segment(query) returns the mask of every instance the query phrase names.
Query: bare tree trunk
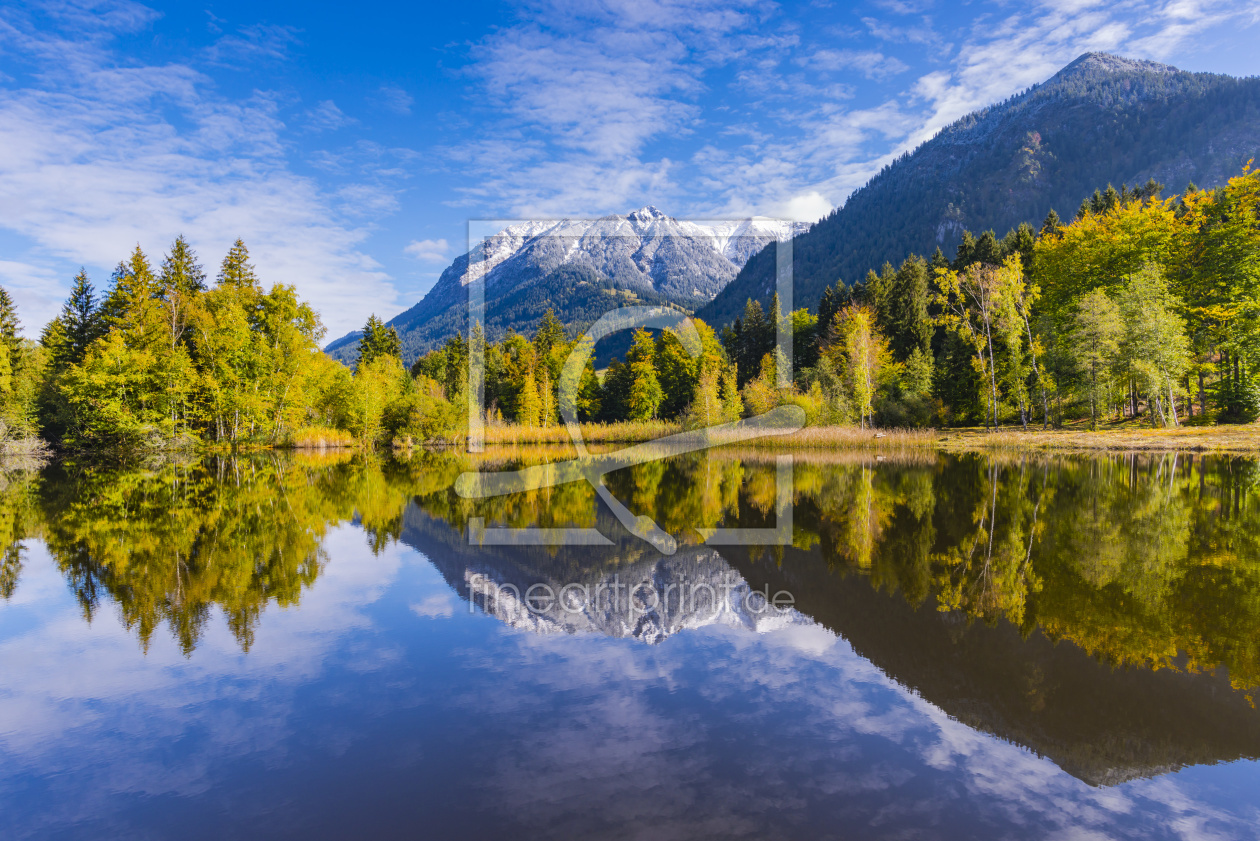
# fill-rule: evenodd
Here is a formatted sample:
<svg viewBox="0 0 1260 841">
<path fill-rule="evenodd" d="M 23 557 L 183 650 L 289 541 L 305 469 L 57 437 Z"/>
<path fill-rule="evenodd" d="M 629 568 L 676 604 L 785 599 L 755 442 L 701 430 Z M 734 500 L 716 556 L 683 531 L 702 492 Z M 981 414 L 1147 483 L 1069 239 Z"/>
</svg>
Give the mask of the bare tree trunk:
<svg viewBox="0 0 1260 841">
<path fill-rule="evenodd" d="M 1176 405 L 1173 384 L 1173 380 L 1170 376 L 1168 379 L 1169 403 L 1169 409 L 1172 419 L 1174 428 L 1180 426 Z"/>
</svg>

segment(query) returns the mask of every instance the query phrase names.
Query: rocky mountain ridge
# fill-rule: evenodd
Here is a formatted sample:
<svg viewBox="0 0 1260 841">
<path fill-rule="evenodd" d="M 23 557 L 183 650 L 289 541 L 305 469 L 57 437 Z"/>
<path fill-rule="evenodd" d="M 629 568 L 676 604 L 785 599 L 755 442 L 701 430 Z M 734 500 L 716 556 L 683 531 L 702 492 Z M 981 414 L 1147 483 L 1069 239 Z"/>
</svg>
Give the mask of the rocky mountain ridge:
<svg viewBox="0 0 1260 841">
<path fill-rule="evenodd" d="M 511 224 L 480 242 L 446 268 L 433 288 L 417 305 L 387 322 L 399 331 L 408 363 L 459 330 L 467 334 L 467 285 L 475 278 L 484 278 L 487 334 L 493 341 L 511 330 L 529 332 L 549 307 L 572 332 L 580 331 L 613 306 L 630 303 L 668 306 L 690 312 L 712 299 L 735 276 L 746 260 L 776 238 L 802 232 L 803 226 L 766 219 L 725 220 L 713 222 L 678 220 L 649 205 L 631 213 L 590 219 L 534 220 Z M 351 362 L 356 354 L 357 332 L 332 342 L 325 350 L 336 357 Z"/>
</svg>

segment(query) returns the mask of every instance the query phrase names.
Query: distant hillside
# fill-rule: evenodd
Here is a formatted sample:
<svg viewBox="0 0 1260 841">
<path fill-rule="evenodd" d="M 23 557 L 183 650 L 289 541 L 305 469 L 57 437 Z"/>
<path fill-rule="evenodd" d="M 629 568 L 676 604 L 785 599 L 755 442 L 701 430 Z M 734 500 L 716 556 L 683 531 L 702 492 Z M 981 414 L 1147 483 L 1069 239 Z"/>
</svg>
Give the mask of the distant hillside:
<svg viewBox="0 0 1260 841">
<path fill-rule="evenodd" d="M 574 336 L 610 309 L 629 304 L 666 306 L 689 312 L 709 301 L 734 277 L 745 261 L 780 233 L 780 223 L 751 220 L 708 224 L 676 220 L 650 206 L 624 216 L 615 215 L 593 220 L 536 221 L 510 226 L 473 249 L 472 266 L 485 272 L 486 332 L 489 339 L 498 340 L 510 331 L 530 333 L 550 308 Z M 409 363 L 459 331 L 467 335 L 467 295 L 470 255 L 461 255 L 444 271 L 433 288 L 417 305 L 387 321 L 399 331 L 405 360 Z M 329 344 L 325 352 L 348 363 L 356 358 L 359 335 L 356 331 Z"/>
<path fill-rule="evenodd" d="M 794 240 L 794 305 L 814 307 L 825 287 L 840 279 L 851 285 L 887 261 L 897 263 L 910 253 L 929 255 L 939 246 L 951 257 L 964 229 L 1002 233 L 1026 221 L 1038 227 L 1050 209 L 1069 219 L 1086 196 L 1108 183 L 1137 185 L 1153 178 L 1179 193 L 1192 181 L 1203 187 L 1217 186 L 1240 171 L 1249 158 L 1260 158 L 1260 79 L 1187 72 L 1165 65 L 1090 52 L 1078 58 L 1045 83 L 1000 103 L 962 118 L 879 173 L 842 206 Z M 732 323 L 750 298 L 767 303 L 772 293 L 776 249 L 772 244 L 747 262 L 736 278 L 697 314 L 713 325 Z"/>
</svg>

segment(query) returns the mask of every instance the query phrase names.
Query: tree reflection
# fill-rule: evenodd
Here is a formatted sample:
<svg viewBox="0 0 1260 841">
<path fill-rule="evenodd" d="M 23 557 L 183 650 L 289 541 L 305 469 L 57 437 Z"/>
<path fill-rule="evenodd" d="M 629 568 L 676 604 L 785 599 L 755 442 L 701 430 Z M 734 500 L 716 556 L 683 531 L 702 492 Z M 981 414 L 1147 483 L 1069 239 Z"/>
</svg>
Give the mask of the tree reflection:
<svg viewBox="0 0 1260 841">
<path fill-rule="evenodd" d="M 1195 671 L 1226 667 L 1236 688 L 1260 686 L 1260 470 L 1253 459 L 1164 454 L 1081 458 L 1038 456 L 918 456 L 912 461 L 885 461 L 861 454 L 798 455 L 794 471 L 794 532 L 791 552 L 776 546 L 773 562 L 789 564 L 792 551 L 821 554 L 823 575 L 866 575 L 874 587 L 908 601 L 988 623 L 1004 621 L 1074 643 L 1105 662 Z M 471 517 L 507 527 L 594 527 L 600 507 L 592 488 L 579 482 L 483 500 L 463 500 L 452 487 L 467 469 L 513 469 L 556 457 L 553 450 L 521 448 L 482 455 L 422 451 L 408 457 L 267 455 L 109 468 L 77 465 L 0 472 L 0 597 L 10 598 L 20 584 L 26 541 L 43 540 L 90 621 L 108 599 L 146 648 L 158 627 L 167 626 L 186 653 L 193 652 L 215 612 L 221 612 L 238 643 L 248 650 L 265 607 L 295 605 L 329 562 L 322 543 L 331 527 L 357 522 L 372 553 L 405 536 L 409 506 L 464 536 Z M 636 513 L 650 516 L 686 544 L 700 543 L 700 528 L 772 528 L 776 498 L 774 456 L 758 451 L 713 451 L 630 467 L 607 476 L 608 487 Z M 654 551 L 642 541 L 624 539 L 613 554 L 554 554 L 553 576 L 603 565 L 635 563 Z M 721 550 L 734 563 L 761 563 L 763 547 Z"/>
</svg>

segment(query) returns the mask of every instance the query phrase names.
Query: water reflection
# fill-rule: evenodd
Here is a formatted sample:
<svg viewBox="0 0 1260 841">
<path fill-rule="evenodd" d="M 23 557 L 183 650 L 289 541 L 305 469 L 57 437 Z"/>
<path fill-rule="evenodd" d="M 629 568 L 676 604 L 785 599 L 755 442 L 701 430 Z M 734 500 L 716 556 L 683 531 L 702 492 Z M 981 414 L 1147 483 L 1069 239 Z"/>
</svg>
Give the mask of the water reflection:
<svg viewBox="0 0 1260 841">
<path fill-rule="evenodd" d="M 769 741 L 761 765 L 776 803 L 827 797 L 827 791 L 886 791 L 885 809 L 906 803 L 908 780 L 938 779 L 919 807 L 942 793 L 936 771 L 963 762 L 972 776 L 999 755 L 1033 775 L 1036 767 L 973 741 L 988 733 L 1031 750 L 1089 785 L 1112 786 L 1181 768 L 1260 756 L 1260 719 L 1253 702 L 1260 675 L 1260 562 L 1257 466 L 1251 459 L 1170 455 L 1102 458 L 937 456 L 881 460 L 856 454 L 797 458 L 792 546 L 708 548 L 696 529 L 774 526 L 775 459 L 756 451 L 698 454 L 630 468 L 608 477 L 609 488 L 635 512 L 651 516 L 679 540 L 679 552 L 665 557 L 619 527 L 588 486 L 578 483 L 474 502 L 453 492 L 455 477 L 472 467 L 518 467 L 547 457 L 545 451 L 509 451 L 480 456 L 425 452 L 408 459 L 244 457 L 110 469 L 67 466 L 4 473 L 0 497 L 3 596 L 16 605 L 43 574 L 32 557 L 46 557 L 89 622 L 109 609 L 144 652 L 168 636 L 192 668 L 220 663 L 215 683 L 238 681 L 242 666 L 208 641 L 224 635 L 267 673 L 293 672 L 297 685 L 316 680 L 316 662 L 341 662 L 346 673 L 325 689 L 337 697 L 362 691 L 382 717 L 455 699 L 477 710 L 477 722 L 446 723 L 474 745 L 498 744 L 497 760 L 452 759 L 451 776 L 491 785 L 522 815 L 570 815 L 573 832 L 609 830 L 615 812 L 592 824 L 572 797 L 625 795 L 626 775 L 655 772 L 724 831 L 765 835 L 765 825 L 738 810 L 718 816 L 698 800 L 747 787 L 709 764 L 689 783 L 673 763 L 682 743 L 716 763 L 727 725 L 743 716 L 773 730 L 789 726 L 793 760 L 828 769 L 825 779 L 796 779 L 794 796 Z M 369 591 L 346 583 L 356 547 L 377 558 L 411 547 L 425 556 L 441 587 L 399 597 L 411 622 L 453 621 L 472 612 L 519 630 L 500 640 L 422 642 L 392 629 L 373 647 L 362 640 L 372 624 L 345 604 L 319 619 L 289 609 Z M 723 603 L 589 604 L 579 611 L 527 610 L 499 594 L 575 584 L 593 591 L 614 581 L 656 588 L 702 583 L 737 594 Z M 473 517 L 492 525 L 598 528 L 613 541 L 610 547 L 481 546 L 467 540 Z M 699 729 L 691 734 L 626 700 L 625 693 L 663 685 Z M 298 654 L 297 636 L 260 634 L 268 613 L 319 631 L 339 653 Z M 551 738 L 597 741 L 575 765 L 564 746 L 501 728 L 496 717 L 538 727 Z M 453 658 L 426 694 L 417 688 L 407 658 Z M 750 590 L 792 593 L 795 608 L 772 614 L 747 609 Z M 120 672 L 158 696 L 179 692 L 169 679 L 153 681 L 142 660 L 126 661 Z M 557 712 L 656 743 L 629 751 Z M 358 745 L 372 728 L 354 715 L 341 720 L 335 741 Z M 895 758 L 855 747 L 872 733 L 900 746 Z M 882 674 L 913 693 L 871 701 Z M 660 789 L 621 804 L 647 815 Z M 625 674 L 626 646 L 665 653 L 633 655 L 641 672 Z M 259 731 L 249 738 L 264 753 L 280 747 Z M 706 703 L 726 710 L 712 723 L 703 718 Z M 373 599 L 395 586 L 372 579 Z M 738 660 L 740 680 L 718 663 Z M 44 668 L 59 667 L 51 647 Z"/>
</svg>

